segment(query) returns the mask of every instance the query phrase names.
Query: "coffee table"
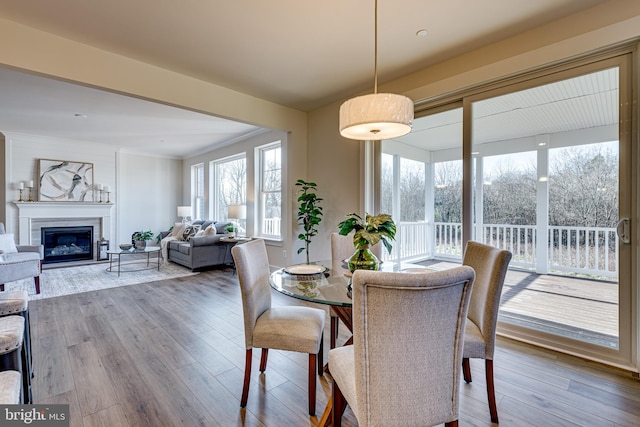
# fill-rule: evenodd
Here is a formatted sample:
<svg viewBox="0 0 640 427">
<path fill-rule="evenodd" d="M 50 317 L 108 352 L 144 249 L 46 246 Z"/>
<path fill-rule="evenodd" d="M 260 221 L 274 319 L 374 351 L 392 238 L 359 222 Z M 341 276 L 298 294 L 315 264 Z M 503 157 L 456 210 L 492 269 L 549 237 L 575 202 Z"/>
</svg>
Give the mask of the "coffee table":
<svg viewBox="0 0 640 427">
<path fill-rule="evenodd" d="M 161 263 L 161 248 L 156 246 L 150 246 L 143 249 L 137 249 L 123 250 L 119 249 L 115 250 L 108 250 L 107 253 L 109 257 L 109 267 L 105 270 L 109 272 L 114 272 L 114 256 L 117 257 L 117 273 L 119 277 L 121 272 L 129 272 L 145 270 L 156 268 L 159 271 Z M 142 260 L 136 260 L 125 263 L 121 262 L 123 257 L 131 256 L 132 255 L 138 255 L 136 256 Z M 146 266 L 132 269 L 129 268 L 121 269 L 122 266 L 128 266 L 138 264 L 146 264 Z M 157 255 L 155 264 L 151 262 L 151 254 L 155 254 Z M 146 261 L 143 259 L 146 253 Z"/>
</svg>

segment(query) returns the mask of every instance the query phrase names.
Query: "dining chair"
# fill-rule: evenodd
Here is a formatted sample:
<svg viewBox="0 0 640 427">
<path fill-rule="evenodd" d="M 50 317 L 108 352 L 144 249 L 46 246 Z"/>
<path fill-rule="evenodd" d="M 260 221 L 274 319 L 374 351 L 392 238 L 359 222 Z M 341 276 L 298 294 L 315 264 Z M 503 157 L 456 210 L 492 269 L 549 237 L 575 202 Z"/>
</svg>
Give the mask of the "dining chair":
<svg viewBox="0 0 640 427">
<path fill-rule="evenodd" d="M 245 407 L 247 403 L 250 381 L 253 348 L 261 348 L 260 372 L 265 372 L 267 364 L 268 349 L 273 349 L 309 353 L 308 393 L 309 415 L 315 415 L 316 397 L 316 375 L 323 375 L 323 334 L 326 312 L 317 308 L 298 306 L 272 306 L 269 278 L 270 270 L 264 239 L 257 239 L 232 248 L 232 254 L 236 267 L 241 292 L 243 309 L 246 353 L 243 391 L 241 399 L 241 407 Z"/>
<path fill-rule="evenodd" d="M 457 426 L 459 403 L 459 380 L 462 357 L 463 335 L 474 276 L 473 268 L 462 266 L 447 270 L 424 274 L 415 274 L 358 270 L 353 274 L 353 323 L 354 345 L 329 350 L 329 366 L 333 380 L 332 398 L 334 427 L 340 427 L 343 413 L 348 403 L 360 426 L 429 426 L 443 423 L 447 426 Z"/>
<path fill-rule="evenodd" d="M 472 267 L 475 271 L 476 278 L 472 292 L 465 332 L 463 358 L 463 376 L 466 383 L 470 383 L 472 379 L 469 358 L 480 358 L 485 360 L 485 371 L 487 392 L 491 421 L 498 424 L 498 418 L 495 394 L 493 366 L 497 321 L 503 284 L 512 255 L 509 251 L 503 250 L 474 241 L 469 241 L 466 246 L 463 258 L 463 265 Z"/>
</svg>

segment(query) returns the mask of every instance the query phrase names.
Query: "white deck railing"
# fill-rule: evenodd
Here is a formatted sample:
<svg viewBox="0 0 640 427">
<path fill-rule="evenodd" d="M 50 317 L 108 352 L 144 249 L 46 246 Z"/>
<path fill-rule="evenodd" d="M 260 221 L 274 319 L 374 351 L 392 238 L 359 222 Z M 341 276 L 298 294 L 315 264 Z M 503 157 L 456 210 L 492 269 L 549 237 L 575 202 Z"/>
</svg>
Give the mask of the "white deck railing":
<svg viewBox="0 0 640 427">
<path fill-rule="evenodd" d="M 534 269 L 542 274 L 553 271 L 585 274 L 604 277 L 617 277 L 617 256 L 618 238 L 614 228 L 598 227 L 567 227 L 549 226 L 547 242 L 543 248 L 537 248 L 537 226 L 500 224 L 483 224 L 480 229 L 482 234 L 478 240 L 490 245 L 511 251 L 513 255 L 511 265 L 519 267 Z M 436 223 L 431 226 L 425 222 L 400 222 L 392 255 L 383 254 L 383 259 L 398 259 L 405 260 L 422 257 L 431 257 L 439 259 L 460 261 L 462 257 L 462 223 Z"/>
</svg>

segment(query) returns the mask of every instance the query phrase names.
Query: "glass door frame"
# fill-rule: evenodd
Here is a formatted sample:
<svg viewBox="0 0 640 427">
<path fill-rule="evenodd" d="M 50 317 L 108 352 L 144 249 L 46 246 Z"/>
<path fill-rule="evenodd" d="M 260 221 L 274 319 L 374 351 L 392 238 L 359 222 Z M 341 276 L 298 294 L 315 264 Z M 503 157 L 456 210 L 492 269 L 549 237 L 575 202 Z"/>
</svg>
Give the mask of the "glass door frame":
<svg viewBox="0 0 640 427">
<path fill-rule="evenodd" d="M 632 224 L 637 224 L 637 154 L 637 144 L 632 144 L 633 137 L 632 118 L 632 99 L 636 98 L 632 92 L 636 88 L 632 83 L 632 52 L 621 54 L 614 54 L 606 58 L 593 59 L 582 64 L 573 63 L 561 69 L 533 76 L 476 94 L 463 97 L 463 245 L 472 238 L 473 226 L 473 203 L 472 114 L 473 103 L 498 96 L 618 66 L 620 79 L 619 96 L 620 105 L 619 114 L 619 154 L 620 158 L 619 211 L 620 218 L 629 218 Z M 633 237 L 634 244 L 620 244 L 619 249 L 619 349 L 612 349 L 515 325 L 500 322 L 498 326 L 498 334 L 567 353 L 595 360 L 626 369 L 638 371 L 637 336 L 638 332 L 637 297 L 638 282 L 636 269 L 632 260 L 637 258 L 637 251 L 635 247 L 637 232 Z"/>
</svg>

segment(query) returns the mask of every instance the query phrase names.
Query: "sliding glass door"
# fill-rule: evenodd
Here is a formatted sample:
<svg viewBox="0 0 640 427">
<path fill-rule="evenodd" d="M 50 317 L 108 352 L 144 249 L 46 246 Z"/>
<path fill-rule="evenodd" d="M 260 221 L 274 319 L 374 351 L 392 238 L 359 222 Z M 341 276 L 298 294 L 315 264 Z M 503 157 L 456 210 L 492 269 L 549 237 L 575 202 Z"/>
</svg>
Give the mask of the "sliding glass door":
<svg viewBox="0 0 640 427">
<path fill-rule="evenodd" d="M 629 186 L 631 182 L 629 124 L 626 108 L 628 65 L 625 57 L 619 57 L 496 90 L 467 100 L 466 105 L 470 110 L 472 168 L 471 239 L 512 251 L 511 270 L 505 283 L 500 310 L 501 331 L 506 334 L 626 365 L 631 358 L 631 307 L 630 246 L 627 241 L 632 196 Z"/>
<path fill-rule="evenodd" d="M 461 262 L 466 240 L 474 240 L 512 251 L 513 257 L 502 294 L 498 333 L 623 367 L 633 366 L 634 324 L 637 309 L 632 297 L 632 250 L 630 230 L 637 198 L 633 190 L 631 135 L 631 54 L 623 53 L 535 74 L 454 98 L 447 105 L 417 111 L 412 133 L 395 140 L 383 141 L 381 160 L 381 209 L 398 219 L 398 240 L 390 257 L 394 260 L 421 260 L 435 268 L 448 268 Z"/>
</svg>

